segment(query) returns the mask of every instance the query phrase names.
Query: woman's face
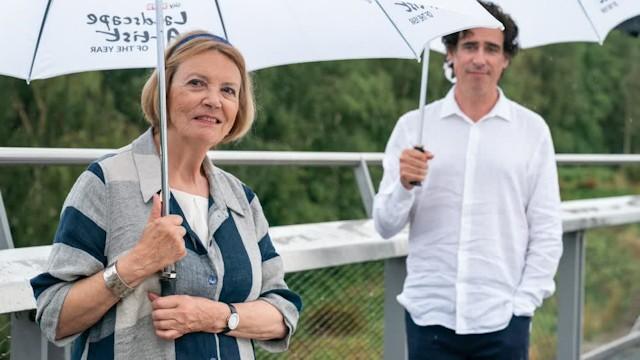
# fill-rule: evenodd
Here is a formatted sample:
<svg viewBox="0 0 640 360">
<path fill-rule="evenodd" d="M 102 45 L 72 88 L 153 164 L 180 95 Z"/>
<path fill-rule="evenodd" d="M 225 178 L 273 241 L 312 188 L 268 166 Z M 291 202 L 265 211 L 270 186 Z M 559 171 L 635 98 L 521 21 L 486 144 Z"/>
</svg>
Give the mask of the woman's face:
<svg viewBox="0 0 640 360">
<path fill-rule="evenodd" d="M 179 65 L 174 75 L 169 91 L 168 104 L 169 120 L 169 129 L 183 141 L 192 144 L 202 144 L 210 148 L 220 143 L 233 127 L 239 107 L 239 96 L 241 89 L 241 75 L 240 71 L 233 61 L 218 51 L 211 50 L 196 55 L 186 60 Z"/>
</svg>

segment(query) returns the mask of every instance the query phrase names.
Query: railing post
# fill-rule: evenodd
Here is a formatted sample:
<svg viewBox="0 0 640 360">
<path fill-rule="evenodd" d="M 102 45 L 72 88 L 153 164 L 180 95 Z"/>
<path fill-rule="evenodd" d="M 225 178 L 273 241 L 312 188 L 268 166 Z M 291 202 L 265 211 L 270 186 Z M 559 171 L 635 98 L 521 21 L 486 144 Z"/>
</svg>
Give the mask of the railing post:
<svg viewBox="0 0 640 360">
<path fill-rule="evenodd" d="M 65 348 L 58 347 L 50 343 L 41 332 L 39 326 L 34 322 L 35 310 L 25 311 L 11 314 L 11 360 L 64 360 L 69 358 L 69 351 Z M 34 346 L 35 339 L 39 339 L 36 346 Z"/>
<path fill-rule="evenodd" d="M 406 346 L 406 338 L 404 322 L 404 308 L 398 303 L 396 298 L 402 291 L 404 280 L 406 276 L 406 257 L 392 258 L 385 260 L 384 279 L 384 360 L 401 360 L 406 359 L 407 355 Z"/>
<path fill-rule="evenodd" d="M 375 195 L 375 191 L 370 175 L 366 161 L 362 158 L 358 167 L 354 168 L 357 183 L 361 196 L 366 213 L 367 217 L 371 218 L 373 209 L 373 203 Z"/>
<path fill-rule="evenodd" d="M 11 232 L 9 225 L 7 214 L 3 201 L 1 191 L 0 193 L 0 250 L 5 249 L 10 249 L 14 248 Z"/>
<path fill-rule="evenodd" d="M 558 297 L 558 325 L 557 330 L 558 334 L 557 355 L 557 360 L 580 360 L 582 336 L 583 303 L 584 299 L 584 262 L 585 256 L 584 231 L 568 232 L 563 235 L 563 254 L 560 261 L 557 277 Z"/>
<path fill-rule="evenodd" d="M 385 260 L 384 277 L 384 340 L 383 344 L 384 348 L 384 360 L 401 360 L 406 359 L 407 355 L 406 346 L 406 339 L 404 319 L 404 308 L 398 303 L 396 298 L 402 291 L 404 280 L 406 276 L 406 257 L 392 258 Z M 372 216 L 375 191 L 366 162 L 361 158 L 359 166 L 354 169 L 358 186 L 366 213 L 370 219 Z"/>
</svg>

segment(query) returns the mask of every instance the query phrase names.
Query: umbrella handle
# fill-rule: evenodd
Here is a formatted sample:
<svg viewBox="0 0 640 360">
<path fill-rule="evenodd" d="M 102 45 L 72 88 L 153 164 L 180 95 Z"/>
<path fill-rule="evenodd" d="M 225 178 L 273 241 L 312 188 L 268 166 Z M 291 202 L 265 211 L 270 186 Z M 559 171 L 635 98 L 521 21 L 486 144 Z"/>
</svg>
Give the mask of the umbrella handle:
<svg viewBox="0 0 640 360">
<path fill-rule="evenodd" d="M 413 147 L 414 149 L 419 151 L 423 153 L 425 153 L 425 151 L 424 146 L 421 145 L 417 145 Z M 418 181 L 412 181 L 409 183 L 413 186 L 421 186 L 422 184 L 422 182 Z"/>
<path fill-rule="evenodd" d="M 161 292 L 161 296 L 169 296 L 177 294 L 176 289 L 176 273 L 174 272 L 167 273 L 163 271 L 160 278 Z"/>
</svg>

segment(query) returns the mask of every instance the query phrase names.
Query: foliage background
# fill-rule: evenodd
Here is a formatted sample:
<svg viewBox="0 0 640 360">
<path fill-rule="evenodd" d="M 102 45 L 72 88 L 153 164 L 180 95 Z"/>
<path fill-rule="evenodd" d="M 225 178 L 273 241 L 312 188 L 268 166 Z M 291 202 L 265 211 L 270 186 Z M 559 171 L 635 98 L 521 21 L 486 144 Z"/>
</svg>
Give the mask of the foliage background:
<svg viewBox="0 0 640 360">
<path fill-rule="evenodd" d="M 227 150 L 363 151 L 382 152 L 397 118 L 418 105 L 420 63 L 402 60 L 370 60 L 302 64 L 262 70 L 254 75 L 258 108 L 256 123 L 249 135 L 238 143 L 221 148 Z M 640 40 L 613 31 L 603 46 L 588 44 L 561 44 L 523 51 L 514 60 L 500 84 L 508 96 L 542 115 L 550 125 L 557 153 L 637 153 L 640 148 Z M 140 90 L 148 74 L 147 70 L 123 70 L 77 74 L 34 82 L 28 86 L 23 81 L 0 76 L 0 146 L 116 148 L 125 145 L 146 128 L 138 103 Z M 351 171 L 345 169 L 288 167 L 234 167 L 228 167 L 259 194 L 271 224 L 276 225 L 359 218 L 365 217 Z M 588 246 L 585 333 L 587 340 L 601 338 L 621 327 L 627 326 L 640 311 L 638 227 L 590 232 Z M 17 247 L 51 244 L 63 199 L 83 167 L 63 166 L 2 166 L 0 170 L 0 188 L 8 213 L 14 241 Z M 560 170 L 563 199 L 569 199 L 637 193 L 640 185 L 640 171 L 637 167 L 595 168 L 566 167 Z M 442 75 L 442 55 L 433 53 L 430 65 L 429 101 L 442 97 L 451 86 Z M 535 340 L 554 331 L 553 300 L 548 302 L 536 320 Z M 547 358 L 545 344 L 531 350 L 537 358 Z M 375 182 L 379 181 L 381 169 L 372 169 Z"/>
</svg>

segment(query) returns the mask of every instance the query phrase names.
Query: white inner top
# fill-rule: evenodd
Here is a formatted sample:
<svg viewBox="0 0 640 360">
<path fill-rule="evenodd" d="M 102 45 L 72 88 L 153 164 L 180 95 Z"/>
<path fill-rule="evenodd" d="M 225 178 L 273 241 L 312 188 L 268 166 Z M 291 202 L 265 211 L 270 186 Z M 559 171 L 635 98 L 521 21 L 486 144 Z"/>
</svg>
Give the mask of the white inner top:
<svg viewBox="0 0 640 360">
<path fill-rule="evenodd" d="M 208 198 L 173 189 L 171 191 L 183 212 L 185 219 L 191 228 L 196 234 L 206 249 L 209 238 L 208 219 Z"/>
</svg>

